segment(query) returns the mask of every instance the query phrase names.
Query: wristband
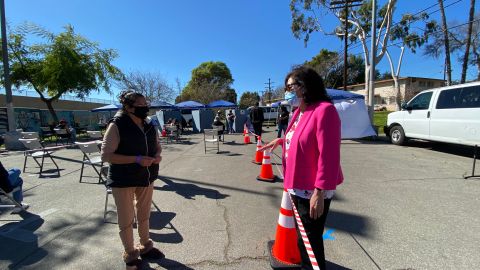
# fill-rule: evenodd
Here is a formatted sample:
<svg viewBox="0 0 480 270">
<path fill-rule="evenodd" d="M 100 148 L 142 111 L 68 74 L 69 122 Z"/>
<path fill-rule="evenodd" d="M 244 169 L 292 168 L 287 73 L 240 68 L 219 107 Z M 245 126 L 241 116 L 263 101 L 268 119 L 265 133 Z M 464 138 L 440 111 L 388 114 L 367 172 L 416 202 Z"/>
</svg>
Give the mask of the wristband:
<svg viewBox="0 0 480 270">
<path fill-rule="evenodd" d="M 140 165 L 141 164 L 142 156 L 138 155 L 137 157 L 136 155 L 135 162 Z"/>
</svg>

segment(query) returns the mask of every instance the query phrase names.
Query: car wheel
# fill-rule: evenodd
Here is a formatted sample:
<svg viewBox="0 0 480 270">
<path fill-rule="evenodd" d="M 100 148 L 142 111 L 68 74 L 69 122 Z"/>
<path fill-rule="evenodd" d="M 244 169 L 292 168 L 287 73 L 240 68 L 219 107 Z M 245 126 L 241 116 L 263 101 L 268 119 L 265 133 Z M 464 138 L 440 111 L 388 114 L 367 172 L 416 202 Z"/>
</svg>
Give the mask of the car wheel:
<svg viewBox="0 0 480 270">
<path fill-rule="evenodd" d="M 398 125 L 391 128 L 390 133 L 390 139 L 392 144 L 399 145 L 404 145 L 404 144 L 406 141 L 406 139 L 404 131 L 402 127 Z"/>
</svg>

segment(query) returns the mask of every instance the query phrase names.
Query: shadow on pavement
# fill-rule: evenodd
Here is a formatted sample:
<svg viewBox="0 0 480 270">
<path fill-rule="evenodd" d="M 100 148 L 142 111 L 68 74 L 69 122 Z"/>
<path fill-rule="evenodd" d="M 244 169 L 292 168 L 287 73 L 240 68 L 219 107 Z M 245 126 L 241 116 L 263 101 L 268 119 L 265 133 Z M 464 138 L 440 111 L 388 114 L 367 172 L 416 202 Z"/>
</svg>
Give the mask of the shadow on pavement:
<svg viewBox="0 0 480 270">
<path fill-rule="evenodd" d="M 326 261 L 326 269 L 331 270 L 352 270 L 349 268 L 347 268 L 339 265 L 332 262 Z"/>
<path fill-rule="evenodd" d="M 38 248 L 38 237 L 34 232 L 41 227 L 44 221 L 40 216 L 24 211 L 18 214 L 23 219 L 19 221 L 8 223 L 0 227 L 0 262 L 5 262 L 9 261 L 8 269 L 16 268 L 16 265 L 23 260 L 33 252 L 39 253 L 31 262 L 32 264 L 37 262 L 44 258 L 48 253 L 44 250 Z"/>
<path fill-rule="evenodd" d="M 332 228 L 353 234 L 358 235 L 364 236 L 368 236 L 371 229 L 371 225 L 368 219 L 364 217 L 357 215 L 333 210 L 329 211 L 326 223 L 326 227 Z"/>
<path fill-rule="evenodd" d="M 172 191 L 185 198 L 193 200 L 195 196 L 203 195 L 207 198 L 214 199 L 224 199 L 230 195 L 221 194 L 218 190 L 207 188 L 201 187 L 197 185 L 189 183 L 188 184 L 175 182 L 172 180 L 173 178 L 163 176 L 158 178 L 167 185 L 160 187 L 155 186 L 154 189 L 158 190 L 167 191 Z"/>
</svg>

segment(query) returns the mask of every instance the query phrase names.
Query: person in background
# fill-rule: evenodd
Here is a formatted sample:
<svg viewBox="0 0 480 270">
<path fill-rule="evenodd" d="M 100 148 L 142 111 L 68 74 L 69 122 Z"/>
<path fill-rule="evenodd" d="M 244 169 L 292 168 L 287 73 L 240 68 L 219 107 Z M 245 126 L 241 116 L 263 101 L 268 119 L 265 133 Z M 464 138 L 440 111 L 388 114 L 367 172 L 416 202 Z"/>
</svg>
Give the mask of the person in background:
<svg viewBox="0 0 480 270">
<path fill-rule="evenodd" d="M 290 194 L 299 214 L 320 269 L 325 269 L 325 258 L 322 234 L 332 198 L 338 185 L 344 181 L 340 163 L 341 123 L 338 113 L 326 91 L 321 77 L 313 69 L 301 66 L 294 69 L 286 76 L 285 81 L 286 90 L 285 97 L 291 106 L 298 107 L 294 113 L 286 132 L 285 138 L 278 138 L 264 146 L 260 151 L 269 148 L 273 149 L 280 144 L 283 148 L 282 160 L 284 175 L 284 187 Z M 298 246 L 300 251 L 302 269 L 312 269 L 311 263 L 297 224 Z"/>
<path fill-rule="evenodd" d="M 220 117 L 216 116 L 215 116 L 213 124 L 212 122 L 212 127 L 214 128 L 221 127 L 218 132 L 219 137 L 222 138 L 225 130 L 225 126 L 223 122 L 221 121 Z"/>
<path fill-rule="evenodd" d="M 28 209 L 29 205 L 23 202 L 23 189 L 22 191 L 23 181 L 20 175 L 21 171 L 17 168 L 13 168 L 7 171 L 4 167 L 0 161 L 0 188 L 5 192 L 10 194 L 13 190 L 12 198 L 23 207 L 16 206 L 12 211 L 13 214 L 19 213 L 24 210 Z"/>
<path fill-rule="evenodd" d="M 56 129 L 65 129 L 67 133 L 68 136 L 74 141 L 76 141 L 76 129 L 72 127 L 70 127 L 68 123 L 65 119 L 61 119 L 56 127 Z"/>
<path fill-rule="evenodd" d="M 228 126 L 228 134 L 233 134 L 235 132 L 234 127 L 235 115 L 232 110 L 229 110 L 229 113 L 227 114 Z"/>
<path fill-rule="evenodd" d="M 164 257 L 163 253 L 153 246 L 153 242 L 150 238 L 149 229 L 150 214 L 153 190 L 153 182 L 158 178 L 159 164 L 162 159 L 161 154 L 161 149 L 156 128 L 145 121 L 149 110 L 145 97 L 137 92 L 129 90 L 122 92 L 118 98 L 123 107 L 112 119 L 105 134 L 102 146 L 102 161 L 110 163 L 106 186 L 110 187 L 117 207 L 119 232 L 124 249 L 123 259 L 126 264 L 127 269 L 138 269 L 141 264 L 139 256 L 143 259 L 160 259 Z M 140 242 L 136 247 L 134 243 L 133 227 L 135 211 L 134 207 L 136 208 L 137 226 Z"/>
<path fill-rule="evenodd" d="M 256 102 L 254 107 L 251 109 L 250 114 L 250 119 L 254 129 L 255 137 L 255 141 L 258 141 L 258 137 L 262 135 L 262 127 L 264 119 L 263 110 L 257 106 L 259 106 L 259 104 L 260 103 Z"/>
<path fill-rule="evenodd" d="M 277 138 L 281 138 L 282 136 L 282 130 L 284 135 L 285 134 L 288 124 L 289 117 L 289 113 L 286 107 L 284 106 L 279 107 L 281 108 L 278 118 L 278 131 Z"/>
</svg>

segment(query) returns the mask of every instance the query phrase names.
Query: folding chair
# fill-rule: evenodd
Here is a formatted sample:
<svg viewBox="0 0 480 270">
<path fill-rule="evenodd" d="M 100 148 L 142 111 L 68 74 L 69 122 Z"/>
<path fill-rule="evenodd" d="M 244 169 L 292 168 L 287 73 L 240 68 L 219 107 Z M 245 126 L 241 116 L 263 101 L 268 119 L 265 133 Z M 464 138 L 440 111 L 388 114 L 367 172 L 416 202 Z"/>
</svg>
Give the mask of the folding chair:
<svg viewBox="0 0 480 270">
<path fill-rule="evenodd" d="M 1 187 L 0 190 L 0 195 L 3 195 L 7 197 L 13 204 L 9 205 L 1 205 L 2 208 L 11 207 L 19 207 L 24 210 L 24 209 L 23 205 L 16 201 L 11 194 L 12 194 L 16 191 L 17 191 L 22 187 L 16 187 L 9 193 L 5 192 Z"/>
<path fill-rule="evenodd" d="M 55 134 L 54 133 L 50 127 L 40 127 L 41 133 L 41 139 L 44 141 L 46 138 L 51 136 Z"/>
<path fill-rule="evenodd" d="M 179 131 L 177 127 L 175 126 L 166 126 L 167 135 L 169 138 L 171 142 L 174 139 L 177 143 L 179 139 Z"/>
<path fill-rule="evenodd" d="M 38 132 L 21 132 L 21 138 L 24 139 L 39 139 L 39 136 Z"/>
<path fill-rule="evenodd" d="M 42 176 L 43 169 L 44 163 L 45 158 L 50 158 L 57 170 L 59 177 L 60 175 L 60 170 L 58 166 L 51 155 L 55 151 L 64 148 L 63 146 L 58 147 L 43 147 L 39 141 L 36 137 L 35 139 L 18 139 L 27 149 L 24 153 L 25 157 L 24 162 L 23 172 L 25 172 L 27 160 L 28 157 L 31 157 L 36 162 L 40 169 L 40 176 Z M 41 159 L 41 162 L 40 162 L 36 159 Z"/>
<path fill-rule="evenodd" d="M 205 155 L 207 151 L 207 143 L 212 143 L 217 145 L 216 146 L 212 147 L 217 149 L 217 152 L 215 153 L 219 153 L 219 140 L 218 129 L 204 129 L 204 141 Z"/>
<path fill-rule="evenodd" d="M 101 131 L 86 131 L 87 134 L 90 138 L 95 139 L 102 139 L 103 137 Z"/>
<path fill-rule="evenodd" d="M 56 144 L 57 146 L 60 141 L 62 144 L 66 144 L 64 143 L 65 141 L 67 145 L 68 144 L 72 142 L 72 137 L 70 133 L 68 133 L 66 129 L 59 129 L 55 128 L 54 130 L 56 138 Z"/>
<path fill-rule="evenodd" d="M 99 145 L 99 141 L 92 141 L 90 142 L 75 142 L 75 143 L 83 153 L 83 157 L 81 170 L 79 182 L 82 183 L 83 174 L 85 165 L 91 165 L 92 167 L 98 175 L 98 184 L 104 181 L 102 177 L 101 170 L 103 166 L 103 162 L 101 159 L 101 153 Z M 97 169 L 97 166 L 100 167 L 100 170 Z"/>
</svg>

